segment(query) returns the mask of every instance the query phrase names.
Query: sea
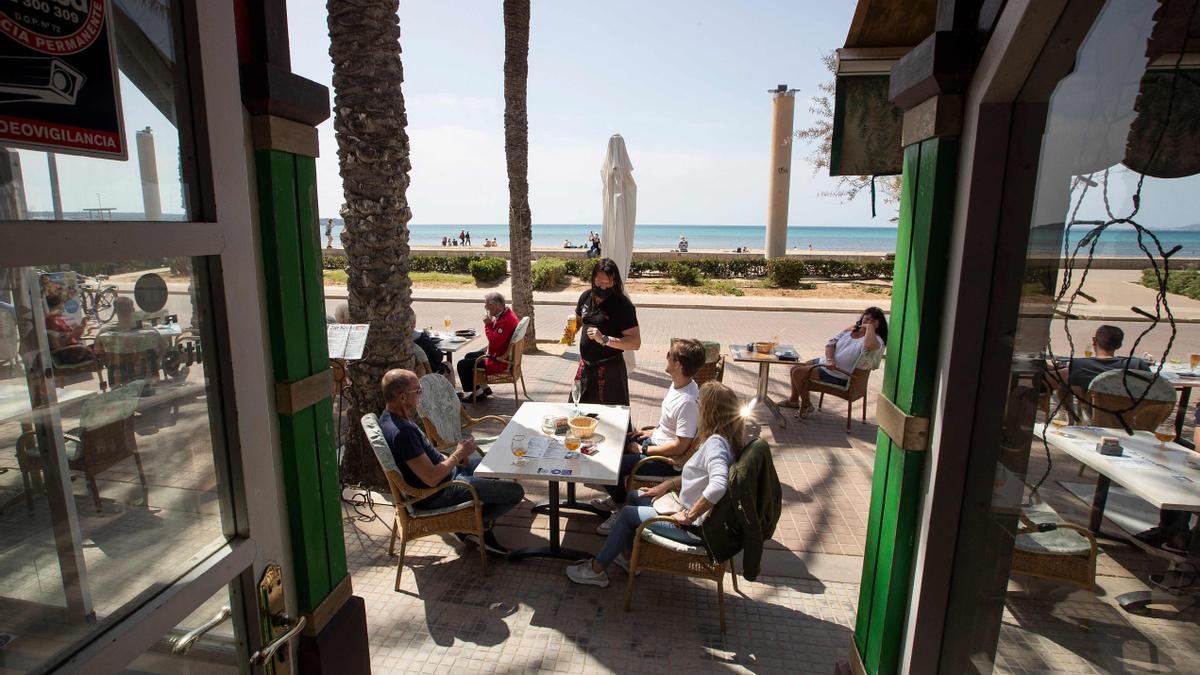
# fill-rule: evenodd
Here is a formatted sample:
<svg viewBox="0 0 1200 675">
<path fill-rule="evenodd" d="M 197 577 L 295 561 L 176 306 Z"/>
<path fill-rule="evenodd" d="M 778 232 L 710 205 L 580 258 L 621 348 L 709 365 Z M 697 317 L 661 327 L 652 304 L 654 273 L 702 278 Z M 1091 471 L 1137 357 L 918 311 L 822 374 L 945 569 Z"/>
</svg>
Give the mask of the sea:
<svg viewBox="0 0 1200 675">
<path fill-rule="evenodd" d="M 764 225 L 640 224 L 635 227 L 634 249 L 674 249 L 681 236 L 685 236 L 691 250 L 704 249 L 731 251 L 739 247 L 761 250 L 765 248 L 766 229 Z M 790 226 L 787 231 L 788 250 L 844 252 L 887 253 L 895 251 L 897 235 L 896 227 L 816 226 Z M 469 231 L 474 245 L 481 245 L 485 239 L 496 238 L 500 246 L 508 246 L 508 224 L 478 225 L 444 225 L 410 224 L 410 244 L 416 246 L 440 246 L 443 237 L 456 237 L 461 230 Z M 600 232 L 601 225 L 535 224 L 532 229 L 534 247 L 561 247 L 568 241 L 575 246 L 585 243 L 590 232 Z M 1096 249 L 1096 256 L 1140 256 L 1136 233 L 1131 226 L 1112 226 L 1104 232 Z M 1195 229 L 1163 229 L 1156 231 L 1165 251 L 1178 244 L 1182 249 L 1175 255 L 1191 258 L 1200 257 L 1200 226 Z M 1071 236 L 1072 247 L 1088 229 L 1079 227 Z M 335 218 L 334 239 L 336 247 L 340 231 L 340 221 Z"/>
<path fill-rule="evenodd" d="M 704 249 L 728 251 L 741 247 L 757 250 L 765 249 L 766 225 L 656 224 L 638 224 L 635 229 L 634 247 L 642 249 L 675 249 L 681 235 L 686 237 L 692 250 Z M 788 250 L 866 253 L 889 253 L 895 251 L 897 230 L 894 226 L 790 226 L 787 231 Z M 500 246 L 508 246 L 508 224 L 457 225 L 409 223 L 410 244 L 416 246 L 440 246 L 444 237 L 456 237 L 461 230 L 470 231 L 473 245 L 482 245 L 485 239 L 495 238 Z M 533 228 L 533 246 L 545 248 L 561 248 L 566 241 L 576 246 L 586 243 L 589 232 L 600 232 L 601 224 L 552 224 L 534 223 Z M 1129 225 L 1113 225 L 1102 234 L 1095 253 L 1099 257 L 1144 255 L 1137 246 L 1137 232 Z M 1179 245 L 1178 258 L 1200 258 L 1200 223 L 1180 228 L 1161 228 L 1154 231 L 1165 251 Z M 1091 228 L 1077 225 L 1072 232 L 1069 249 Z M 137 213 L 116 212 L 110 217 L 114 220 L 140 220 L 143 216 Z M 1035 241 L 1048 234 L 1050 243 L 1057 240 L 1057 232 L 1037 228 L 1042 232 L 1035 232 Z M 342 220 L 334 217 L 334 246 L 339 245 Z M 65 216 L 67 220 L 87 220 L 89 214 L 68 212 Z M 35 219 L 51 219 L 53 214 L 36 212 L 28 214 Z M 183 220 L 183 214 L 164 214 L 164 220 Z M 322 241 L 327 217 L 321 217 Z"/>
</svg>

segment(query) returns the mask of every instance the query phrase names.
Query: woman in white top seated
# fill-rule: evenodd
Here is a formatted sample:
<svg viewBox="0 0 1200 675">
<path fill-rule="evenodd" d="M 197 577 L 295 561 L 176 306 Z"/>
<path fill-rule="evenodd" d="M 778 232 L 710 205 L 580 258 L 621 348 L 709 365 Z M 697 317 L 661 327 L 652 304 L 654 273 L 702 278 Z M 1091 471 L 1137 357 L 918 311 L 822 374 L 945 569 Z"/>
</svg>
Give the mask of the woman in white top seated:
<svg viewBox="0 0 1200 675">
<path fill-rule="evenodd" d="M 780 407 L 799 408 L 798 416 L 808 415 L 814 408 L 810 400 L 809 383 L 818 381 L 836 386 L 846 387 L 862 353 L 885 349 L 888 329 L 886 319 L 882 310 L 877 307 L 868 307 L 856 323 L 831 338 L 826 345 L 824 359 L 814 359 L 805 364 L 794 366 L 790 372 L 791 386 L 790 398 L 777 403 Z"/>
<path fill-rule="evenodd" d="M 680 527 L 699 524 L 727 491 L 729 469 L 743 445 L 744 427 L 740 401 L 731 389 L 717 382 L 708 382 L 701 388 L 699 398 L 700 416 L 699 433 L 700 447 L 684 465 L 681 476 L 669 479 L 653 487 L 630 494 L 600 553 L 594 559 L 582 561 L 566 568 L 567 576 L 575 583 L 606 587 L 609 582 L 606 567 L 614 562 L 628 573 L 629 563 L 628 558 L 636 531 L 641 523 L 660 514 L 653 505 L 654 500 L 672 491 L 678 491 L 678 500 L 684 509 L 672 515 L 676 524 L 661 522 L 648 526 L 659 535 L 690 544 L 699 544 L 701 539 Z"/>
</svg>

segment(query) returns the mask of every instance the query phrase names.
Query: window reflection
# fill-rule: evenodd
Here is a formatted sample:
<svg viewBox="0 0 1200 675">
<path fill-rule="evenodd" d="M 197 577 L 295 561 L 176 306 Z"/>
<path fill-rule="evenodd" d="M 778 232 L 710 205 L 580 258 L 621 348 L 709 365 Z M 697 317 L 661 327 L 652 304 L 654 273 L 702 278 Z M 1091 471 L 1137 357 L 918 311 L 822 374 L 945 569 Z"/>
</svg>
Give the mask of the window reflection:
<svg viewBox="0 0 1200 675">
<path fill-rule="evenodd" d="M 92 632 L 121 617 L 226 541 L 230 508 L 217 489 L 225 474 L 214 454 L 215 404 L 208 364 L 203 305 L 195 298 L 193 260 L 155 260 L 0 269 L 0 404 L 0 562 L 0 632 L 14 638 L 0 653 L 0 669 L 20 672 L 49 661 Z"/>
</svg>

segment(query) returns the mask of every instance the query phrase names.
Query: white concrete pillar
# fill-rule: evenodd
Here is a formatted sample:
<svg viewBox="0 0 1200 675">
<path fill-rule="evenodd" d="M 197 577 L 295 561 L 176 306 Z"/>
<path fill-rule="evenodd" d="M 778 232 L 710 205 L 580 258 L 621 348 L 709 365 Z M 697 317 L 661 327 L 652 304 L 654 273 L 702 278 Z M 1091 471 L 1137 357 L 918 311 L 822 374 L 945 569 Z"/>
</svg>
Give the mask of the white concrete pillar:
<svg viewBox="0 0 1200 675">
<path fill-rule="evenodd" d="M 787 232 L 794 109 L 794 89 L 790 90 L 781 84 L 777 89 L 770 91 L 773 95 L 773 115 L 771 137 L 771 169 L 769 182 L 770 188 L 766 224 L 766 240 L 765 244 L 766 258 L 770 259 L 786 255 Z"/>
<path fill-rule="evenodd" d="M 162 221 L 161 198 L 159 188 L 153 133 L 150 126 L 136 132 L 136 142 L 145 216 L 148 221 Z"/>
</svg>

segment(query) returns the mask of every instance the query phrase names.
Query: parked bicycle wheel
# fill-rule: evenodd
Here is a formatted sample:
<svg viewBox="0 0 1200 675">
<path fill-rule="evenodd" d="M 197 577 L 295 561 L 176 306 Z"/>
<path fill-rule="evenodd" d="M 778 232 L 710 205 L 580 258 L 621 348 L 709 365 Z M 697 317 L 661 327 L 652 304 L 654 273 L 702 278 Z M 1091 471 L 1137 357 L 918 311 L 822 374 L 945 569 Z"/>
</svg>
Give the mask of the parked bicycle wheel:
<svg viewBox="0 0 1200 675">
<path fill-rule="evenodd" d="M 102 323 L 107 323 L 113 318 L 115 311 L 115 302 L 118 296 L 116 289 L 110 286 L 96 293 L 93 297 L 95 315 L 98 321 Z"/>
</svg>

